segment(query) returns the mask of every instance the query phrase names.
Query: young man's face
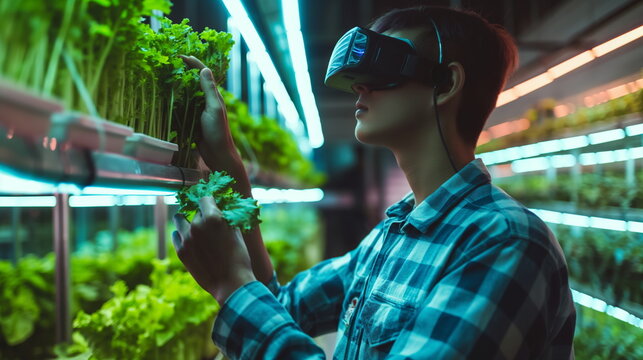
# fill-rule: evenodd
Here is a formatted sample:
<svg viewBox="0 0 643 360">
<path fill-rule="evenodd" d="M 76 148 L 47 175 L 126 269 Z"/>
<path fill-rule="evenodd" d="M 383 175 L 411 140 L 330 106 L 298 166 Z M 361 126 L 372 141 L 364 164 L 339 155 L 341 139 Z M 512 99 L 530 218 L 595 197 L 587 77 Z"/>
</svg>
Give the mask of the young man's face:
<svg viewBox="0 0 643 360">
<path fill-rule="evenodd" d="M 433 126 L 434 122 L 429 120 L 434 116 L 432 98 L 434 89 L 417 81 L 409 81 L 399 86 L 389 89 L 372 91 L 365 86 L 358 84 L 354 88 L 358 96 L 355 116 L 357 121 L 355 131 L 356 138 L 361 142 L 376 145 L 383 145 L 394 144 L 423 129 L 428 126 Z M 423 31 L 420 29 L 407 29 L 389 32 L 384 32 L 383 34 L 396 37 L 405 38 L 413 41 Z"/>
</svg>

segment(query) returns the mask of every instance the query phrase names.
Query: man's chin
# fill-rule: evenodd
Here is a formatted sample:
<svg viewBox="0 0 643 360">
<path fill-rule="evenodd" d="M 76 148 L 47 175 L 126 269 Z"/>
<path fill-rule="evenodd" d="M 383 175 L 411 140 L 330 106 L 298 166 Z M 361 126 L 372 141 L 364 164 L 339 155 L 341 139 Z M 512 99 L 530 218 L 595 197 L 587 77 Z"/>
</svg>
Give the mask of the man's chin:
<svg viewBox="0 0 643 360">
<path fill-rule="evenodd" d="M 361 143 L 369 145 L 385 145 L 386 141 L 385 131 L 380 131 L 373 129 L 369 129 L 364 126 L 360 126 L 359 122 L 355 129 L 355 138 Z"/>
</svg>

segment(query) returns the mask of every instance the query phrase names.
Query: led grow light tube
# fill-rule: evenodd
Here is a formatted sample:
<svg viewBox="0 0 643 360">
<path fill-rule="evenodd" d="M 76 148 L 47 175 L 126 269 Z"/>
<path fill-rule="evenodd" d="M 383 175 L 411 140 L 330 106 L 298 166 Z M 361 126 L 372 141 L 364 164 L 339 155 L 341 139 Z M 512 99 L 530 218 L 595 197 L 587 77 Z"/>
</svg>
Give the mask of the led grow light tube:
<svg viewBox="0 0 643 360">
<path fill-rule="evenodd" d="M 298 0 L 282 0 L 281 4 L 283 17 L 289 46 L 290 54 L 295 73 L 297 87 L 306 121 L 311 147 L 318 148 L 323 145 L 324 139 L 318 109 L 312 89 L 305 50 L 303 36 L 300 27 L 300 15 L 299 11 Z"/>
<path fill-rule="evenodd" d="M 324 192 L 320 188 L 306 189 L 276 189 L 252 188 L 252 196 L 257 200 L 259 204 L 284 203 L 318 202 L 322 200 L 324 196 Z"/>
<path fill-rule="evenodd" d="M 252 196 L 260 204 L 289 203 L 316 202 L 321 201 L 324 197 L 324 191 L 318 188 L 306 189 L 277 189 L 273 188 L 269 189 L 261 188 L 252 188 Z M 176 197 L 165 197 L 165 203 L 169 205 L 174 205 L 178 204 Z"/>
<path fill-rule="evenodd" d="M 511 162 L 511 168 L 514 173 L 520 173 L 534 171 L 541 171 L 550 167 L 559 168 L 571 167 L 577 164 L 584 166 L 590 166 L 598 164 L 605 164 L 643 158 L 643 147 L 636 147 L 638 148 L 623 149 L 599 152 L 583 153 L 577 158 L 570 154 L 549 156 L 545 157 L 537 157 L 525 159 L 521 159 Z"/>
<path fill-rule="evenodd" d="M 643 222 L 633 221 L 629 221 L 599 217 L 574 214 L 541 209 L 532 209 L 528 209 L 531 211 L 544 221 L 550 223 L 578 227 L 593 228 L 606 230 L 634 232 L 639 233 L 643 233 Z"/>
<path fill-rule="evenodd" d="M 45 207 L 54 207 L 56 204 L 56 200 L 55 196 L 2 196 L 0 199 L 0 207 L 24 207 L 28 208 Z"/>
<path fill-rule="evenodd" d="M 571 289 L 573 301 L 578 304 L 608 315 L 622 321 L 639 328 L 643 329 L 643 320 L 623 309 L 606 303 L 605 301 L 598 299 L 573 289 Z"/>
<path fill-rule="evenodd" d="M 514 86 L 500 93 L 495 107 L 500 107 L 540 88 L 552 82 L 558 78 L 589 63 L 597 58 L 602 56 L 638 39 L 643 36 L 643 25 L 601 44 L 589 50 L 585 51 L 550 68 L 546 71 Z"/>
<path fill-rule="evenodd" d="M 123 196 L 109 195 L 81 195 L 83 196 L 74 195 L 69 197 L 69 207 L 100 207 L 123 206 L 131 206 L 156 205 L 156 196 L 146 195 L 127 195 Z"/>
<path fill-rule="evenodd" d="M 624 129 L 615 129 L 584 135 L 545 141 L 521 146 L 517 146 L 489 152 L 478 154 L 479 157 L 488 165 L 496 164 L 533 157 L 539 155 L 574 149 L 582 148 L 591 145 L 620 140 L 627 137 L 636 136 L 643 134 L 643 124 L 630 125 Z"/>
<path fill-rule="evenodd" d="M 278 104 L 278 108 L 285 118 L 287 127 L 299 138 L 304 136 L 303 126 L 295 106 L 287 91 L 283 82 L 280 77 L 272 60 L 267 52 L 265 46 L 240 0 L 222 0 L 231 17 L 234 24 L 239 30 L 249 49 L 270 91 L 274 96 Z"/>
</svg>

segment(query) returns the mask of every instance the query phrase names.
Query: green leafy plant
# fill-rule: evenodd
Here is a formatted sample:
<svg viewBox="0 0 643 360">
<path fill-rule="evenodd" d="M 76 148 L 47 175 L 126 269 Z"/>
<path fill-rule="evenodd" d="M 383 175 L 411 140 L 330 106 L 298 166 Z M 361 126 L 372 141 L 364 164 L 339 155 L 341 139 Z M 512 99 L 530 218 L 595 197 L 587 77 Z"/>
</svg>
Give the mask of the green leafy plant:
<svg viewBox="0 0 643 360">
<path fill-rule="evenodd" d="M 189 273 L 176 271 L 168 273 L 169 261 L 154 260 L 154 270 L 151 276 L 151 286 L 141 285 L 130 291 L 123 281 L 117 281 L 111 288 L 114 296 L 93 314 L 79 313 L 74 321 L 74 329 L 83 337 L 75 339 L 77 343 L 86 344 L 91 354 L 90 359 L 200 359 L 209 340 L 209 330 L 219 307 L 215 300 L 198 286 Z"/>
<path fill-rule="evenodd" d="M 643 237 L 636 233 L 622 232 L 589 228 L 574 228 L 562 225 L 557 225 L 552 228 L 565 254 L 571 280 L 596 294 L 600 294 L 603 299 L 617 306 L 625 302 L 639 304 L 643 303 L 643 291 L 640 285 L 643 281 L 643 265 L 640 260 L 643 256 Z"/>
<path fill-rule="evenodd" d="M 593 173 L 584 173 L 577 177 L 566 174 L 559 174 L 554 181 L 550 180 L 544 175 L 523 175 L 498 179 L 494 182 L 512 196 L 524 203 L 528 204 L 536 202 L 556 201 L 573 202 L 579 209 L 596 209 L 619 208 L 625 211 L 631 208 L 643 209 L 643 190 L 639 187 L 628 184 L 623 171 L 607 171 L 601 174 Z M 643 183 L 643 171 L 639 171 L 636 175 L 636 183 Z"/>
<path fill-rule="evenodd" d="M 577 306 L 577 320 L 574 341 L 575 356 L 579 359 L 596 360 L 626 360 L 643 358 L 643 330 L 605 314 L 583 306 Z"/>
<path fill-rule="evenodd" d="M 260 223 L 259 216 L 259 208 L 256 200 L 249 198 L 243 198 L 241 194 L 234 192 L 231 186 L 235 183 L 235 180 L 224 172 L 213 172 L 210 176 L 207 182 L 202 179 L 196 184 L 185 188 L 179 191 L 177 195 L 179 202 L 179 212 L 185 215 L 190 222 L 193 219 L 199 209 L 199 200 L 204 197 L 209 196 L 213 196 L 217 205 L 222 212 L 224 218 L 230 226 L 238 228 L 243 231 L 248 231 Z"/>
<path fill-rule="evenodd" d="M 0 260 L 0 314 L 0 354 L 3 359 L 14 359 L 23 358 L 24 354 L 32 354 L 34 358 L 41 358 L 48 354 L 50 349 L 54 342 L 53 331 L 54 293 L 53 282 L 54 258 L 52 254 L 41 259 L 32 256 L 28 256 L 20 260 L 15 266 L 9 262 Z"/>
<path fill-rule="evenodd" d="M 0 261 L 0 327 L 0 359 L 34 359 L 49 358 L 53 357 L 54 335 L 54 299 L 54 254 L 51 253 L 41 258 L 30 256 L 20 259 L 16 265 L 6 261 Z M 157 232 L 153 229 L 140 229 L 133 232 L 119 232 L 117 250 L 108 252 L 89 246 L 72 255 L 70 271 L 71 279 L 71 314 L 74 315 L 82 310 L 88 314 L 98 310 L 112 295 L 109 287 L 117 281 L 123 281 L 130 289 L 140 284 L 151 284 L 150 275 L 153 269 L 152 261 L 156 255 Z M 168 251 L 169 266 L 171 270 L 185 270 L 173 251 Z M 166 243 L 171 247 L 169 238 Z"/>
</svg>

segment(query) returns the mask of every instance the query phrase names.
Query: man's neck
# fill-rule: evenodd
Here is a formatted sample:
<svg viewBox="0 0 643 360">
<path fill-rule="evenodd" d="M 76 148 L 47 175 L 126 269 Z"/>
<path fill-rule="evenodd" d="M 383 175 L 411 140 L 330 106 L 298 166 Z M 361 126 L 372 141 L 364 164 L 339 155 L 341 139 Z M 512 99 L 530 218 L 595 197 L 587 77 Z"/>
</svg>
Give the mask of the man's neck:
<svg viewBox="0 0 643 360">
<path fill-rule="evenodd" d="M 416 141 L 410 140 L 392 150 L 396 158 L 399 167 L 402 169 L 414 195 L 416 207 L 451 177 L 455 174 L 454 170 L 445 151 L 439 136 L 435 134 L 428 139 L 426 138 Z M 456 168 L 458 171 L 468 163 L 474 159 L 473 151 L 469 150 L 465 150 L 465 146 L 461 144 L 455 144 L 449 143 L 449 152 Z"/>
</svg>

